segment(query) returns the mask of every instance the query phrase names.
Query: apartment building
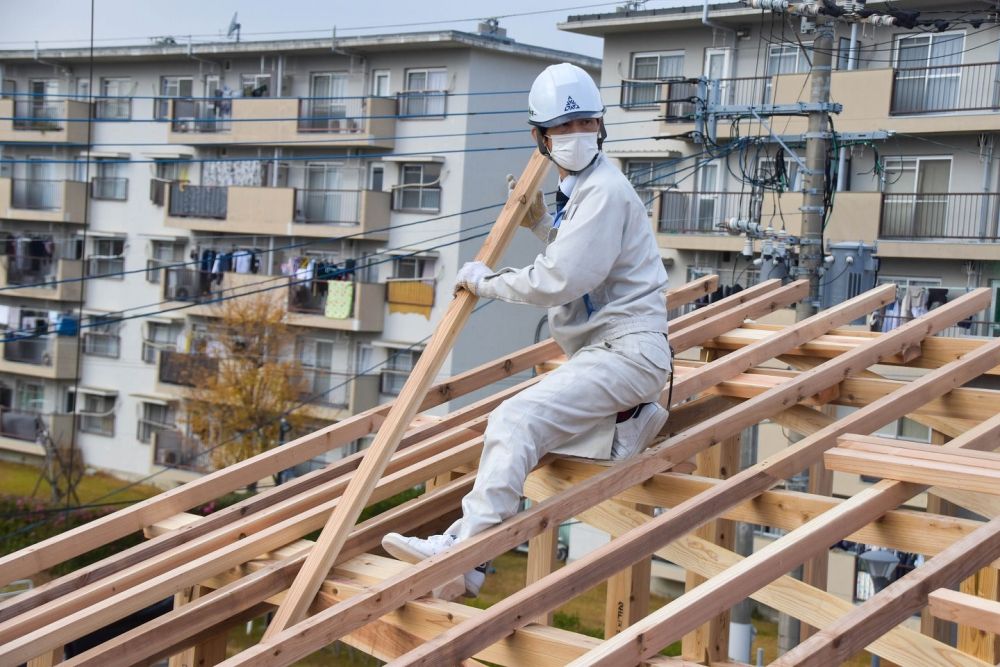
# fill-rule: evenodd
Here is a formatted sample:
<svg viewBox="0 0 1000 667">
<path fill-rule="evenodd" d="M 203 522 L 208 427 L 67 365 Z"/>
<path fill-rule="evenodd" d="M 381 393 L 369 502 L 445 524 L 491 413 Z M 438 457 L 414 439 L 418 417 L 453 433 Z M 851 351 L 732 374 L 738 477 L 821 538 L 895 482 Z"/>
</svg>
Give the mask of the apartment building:
<svg viewBox="0 0 1000 667">
<path fill-rule="evenodd" d="M 876 280 L 913 288 L 925 308 L 979 286 L 994 289 L 993 307 L 945 334 L 960 336 L 1000 336 L 1000 216 L 996 144 L 1000 123 L 1000 50 L 996 23 L 976 22 L 992 9 L 987 3 L 935 3 L 892 3 L 891 9 L 925 11 L 942 22 L 932 31 L 868 26 L 858 32 L 856 59 L 851 62 L 851 30 L 846 23 L 835 24 L 831 101 L 844 105 L 832 121 L 839 132 L 889 131 L 890 138 L 845 148 L 843 162 L 833 153 L 830 174 L 839 183 L 824 231 L 824 243 L 851 242 L 876 243 L 880 266 Z M 630 10 L 567 17 L 559 29 L 604 38 L 601 78 L 610 137 L 606 152 L 617 159 L 649 203 L 650 217 L 673 285 L 707 273 L 718 273 L 723 284 L 748 286 L 758 280 L 759 270 L 742 252 L 747 238 L 718 229 L 729 218 L 751 219 L 795 237 L 801 230 L 802 186 L 798 163 L 775 143 L 716 158 L 735 138 L 769 134 L 758 122 L 718 123 L 716 147 L 692 139 L 695 123 L 689 119 L 698 87 L 689 81 L 701 77 L 718 82 L 718 101 L 724 104 L 791 103 L 808 100 L 812 37 L 799 32 L 799 21 L 733 3 L 711 5 L 708 17 L 698 8 Z M 854 596 L 853 558 L 831 560 L 830 587 L 846 598 Z M 880 434 L 927 442 L 933 437 L 929 427 L 904 418 L 887 426 Z M 777 427 L 761 427 L 759 457 L 785 447 L 787 434 Z M 775 117 L 769 123 L 779 135 L 801 134 L 807 129 L 804 117 Z M 837 474 L 833 492 L 849 495 L 872 480 Z M 785 191 L 770 190 L 755 200 L 751 180 L 774 182 L 780 174 Z M 889 3 L 869 2 L 869 9 L 890 9 Z M 966 23 L 948 9 L 964 10 Z M 761 241 L 754 242 L 754 257 L 761 254 Z M 792 145 L 804 157 L 802 144 Z"/>
<path fill-rule="evenodd" d="M 0 165 L 0 218 L 5 246 L 0 266 L 0 321 L 7 329 L 0 356 L 0 452 L 7 456 L 41 457 L 47 440 L 76 443 L 88 465 L 133 478 L 162 470 L 159 484 L 206 470 L 205 446 L 186 434 L 181 404 L 189 383 L 180 369 L 193 363 L 212 363 L 212 332 L 220 299 L 266 290 L 287 308 L 298 359 L 306 369 L 309 427 L 326 424 L 390 399 L 400 390 L 426 339 L 451 299 L 452 277 L 460 264 L 473 258 L 505 198 L 505 174 L 523 170 L 532 144 L 525 122 L 526 92 L 537 73 L 553 62 L 570 61 L 598 75 L 596 59 L 515 42 L 494 29 L 481 34 L 441 31 L 336 39 L 186 45 L 167 38 L 147 46 L 86 49 L 0 52 Z M 529 343 L 542 312 L 496 303 L 474 314 L 441 372 L 450 376 Z M 506 259 L 524 263 L 539 249 L 527 233 L 515 241 Z"/>
</svg>

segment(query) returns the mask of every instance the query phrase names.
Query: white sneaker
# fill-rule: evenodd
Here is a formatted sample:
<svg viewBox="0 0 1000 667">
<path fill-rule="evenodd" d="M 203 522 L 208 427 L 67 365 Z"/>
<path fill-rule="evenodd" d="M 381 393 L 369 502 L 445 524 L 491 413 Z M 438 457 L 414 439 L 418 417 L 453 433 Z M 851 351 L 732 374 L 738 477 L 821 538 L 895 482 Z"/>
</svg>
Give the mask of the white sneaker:
<svg viewBox="0 0 1000 667">
<path fill-rule="evenodd" d="M 388 533 L 382 539 L 382 546 L 392 556 L 402 561 L 414 564 L 443 552 L 452 547 L 457 541 L 454 535 L 432 535 L 427 538 L 408 537 L 397 533 Z M 466 597 L 477 597 L 484 581 L 488 563 L 484 563 L 473 570 L 464 574 L 465 592 Z"/>
<path fill-rule="evenodd" d="M 631 418 L 616 424 L 615 433 L 611 454 L 611 460 L 621 460 L 629 458 L 643 451 L 660 431 L 667 421 L 669 412 L 658 403 L 654 402 L 643 406 L 639 413 Z"/>
</svg>

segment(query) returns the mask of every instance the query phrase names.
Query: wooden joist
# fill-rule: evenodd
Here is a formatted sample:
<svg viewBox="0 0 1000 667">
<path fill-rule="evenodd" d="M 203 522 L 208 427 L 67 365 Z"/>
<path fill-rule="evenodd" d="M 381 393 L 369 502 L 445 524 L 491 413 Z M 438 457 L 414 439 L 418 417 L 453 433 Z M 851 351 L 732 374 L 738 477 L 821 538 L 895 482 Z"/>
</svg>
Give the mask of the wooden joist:
<svg viewBox="0 0 1000 667">
<path fill-rule="evenodd" d="M 911 482 L 929 486 L 941 486 L 976 493 L 1000 495 L 1000 454 L 981 452 L 951 452 L 936 446 L 861 435 L 847 435 L 839 440 L 838 446 L 825 453 L 824 462 L 829 469 L 900 481 Z"/>
<path fill-rule="evenodd" d="M 944 588 L 929 593 L 928 604 L 931 614 L 940 619 L 957 623 L 961 625 L 970 626 L 988 632 L 1000 634 L 1000 602 L 985 599 L 972 595 Z"/>
</svg>

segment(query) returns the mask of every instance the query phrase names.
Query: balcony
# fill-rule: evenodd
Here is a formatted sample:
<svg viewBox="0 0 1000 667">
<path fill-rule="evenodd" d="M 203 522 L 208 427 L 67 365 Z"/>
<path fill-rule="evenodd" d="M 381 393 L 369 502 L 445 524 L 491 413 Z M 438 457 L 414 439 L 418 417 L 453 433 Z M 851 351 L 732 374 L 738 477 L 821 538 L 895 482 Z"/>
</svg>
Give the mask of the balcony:
<svg viewBox="0 0 1000 667">
<path fill-rule="evenodd" d="M 217 373 L 219 361 L 215 358 L 202 354 L 187 353 L 172 351 L 163 349 L 159 354 L 157 364 L 157 380 L 160 385 L 169 385 L 173 388 L 172 392 L 168 389 L 166 393 L 177 393 L 177 387 L 193 387 L 199 378 Z M 159 387 L 159 391 L 165 390 L 163 387 Z"/>
<path fill-rule="evenodd" d="M 949 133 L 994 132 L 1000 129 L 1000 62 L 915 68 L 846 70 L 832 72 L 831 101 L 843 104 L 843 112 L 836 115 L 837 131 L 860 132 L 882 129 L 902 133 Z M 692 107 L 685 99 L 692 95 L 692 83 L 646 83 L 624 82 L 622 88 L 622 104 L 624 108 L 645 108 L 655 104 L 665 120 L 662 132 L 673 134 L 694 130 L 694 122 L 678 117 L 692 113 Z M 790 104 L 798 102 L 809 74 L 802 73 L 765 77 L 719 79 L 717 98 L 722 104 Z M 782 134 L 798 134 L 806 131 L 807 118 L 789 117 L 782 125 Z M 729 122 L 720 121 L 717 127 L 719 139 L 732 137 Z M 743 133 L 754 133 L 758 129 L 753 122 L 744 122 Z"/>
<path fill-rule="evenodd" d="M 75 379 L 77 371 L 78 351 L 78 338 L 74 336 L 59 336 L 48 334 L 42 336 L 11 340 L 0 342 L 0 372 L 5 372 L 47 379 Z"/>
<path fill-rule="evenodd" d="M 86 144 L 88 140 L 89 103 L 79 101 L 44 97 L 0 99 L 0 143 L 16 142 Z"/>
<path fill-rule="evenodd" d="M 313 144 L 339 148 L 373 147 L 391 150 L 395 146 L 396 119 L 396 100 L 391 98 L 357 97 L 331 98 L 249 98 L 200 100 L 178 99 L 160 101 L 168 103 L 170 124 L 168 142 L 191 145 L 239 143 L 244 144 L 309 146 Z"/>
<path fill-rule="evenodd" d="M 82 260 L 54 259 L 39 260 L 19 268 L 15 259 L 10 257 L 2 257 L 0 261 L 0 285 L 10 289 L 4 289 L 3 295 L 46 300 L 80 302 L 83 282 L 79 280 L 71 282 L 57 282 L 82 278 L 83 264 Z M 40 285 L 54 281 L 58 284 Z"/>
<path fill-rule="evenodd" d="M 47 222 L 83 223 L 87 204 L 87 184 L 78 181 L 0 178 L 0 218 Z"/>
<path fill-rule="evenodd" d="M 368 409 L 377 405 L 379 400 L 379 375 L 356 375 L 351 373 L 304 367 L 303 374 L 304 390 L 301 395 L 301 400 L 306 404 L 302 410 L 312 418 L 330 420 L 340 420 Z"/>
<path fill-rule="evenodd" d="M 311 286 L 291 284 L 289 288 L 288 297 L 289 325 L 345 331 L 377 332 L 383 330 L 386 299 L 386 288 L 384 284 L 349 281 L 336 281 L 326 282 L 318 281 L 315 294 Z M 331 290 L 339 290 L 336 303 L 331 303 Z"/>
<path fill-rule="evenodd" d="M 800 193 L 788 192 L 755 200 L 746 194 L 737 192 L 692 191 L 688 192 L 670 190 L 661 192 L 654 203 L 653 211 L 659 243 L 662 247 L 681 250 L 700 250 L 739 251 L 743 245 L 742 237 L 730 234 L 719 227 L 731 218 L 746 218 L 753 214 L 763 225 L 785 230 L 794 236 L 801 232 L 801 211 L 802 197 Z"/>
<path fill-rule="evenodd" d="M 327 238 L 362 235 L 369 240 L 387 241 L 391 194 L 387 192 L 362 190 L 299 190 L 291 188 L 187 185 L 173 182 L 169 189 L 166 205 L 167 212 L 166 225 L 190 230 L 270 235 L 291 235 Z"/>
<path fill-rule="evenodd" d="M 187 436 L 176 430 L 163 430 L 153 433 L 152 464 L 164 469 L 172 469 L 176 472 L 169 481 L 181 483 L 189 481 L 212 470 L 211 457 L 206 446 L 198 439 Z"/>
<path fill-rule="evenodd" d="M 45 456 L 45 434 L 57 445 L 68 445 L 73 437 L 73 426 L 74 414 L 46 414 L 0 407 L 0 450 L 22 454 Z"/>
</svg>

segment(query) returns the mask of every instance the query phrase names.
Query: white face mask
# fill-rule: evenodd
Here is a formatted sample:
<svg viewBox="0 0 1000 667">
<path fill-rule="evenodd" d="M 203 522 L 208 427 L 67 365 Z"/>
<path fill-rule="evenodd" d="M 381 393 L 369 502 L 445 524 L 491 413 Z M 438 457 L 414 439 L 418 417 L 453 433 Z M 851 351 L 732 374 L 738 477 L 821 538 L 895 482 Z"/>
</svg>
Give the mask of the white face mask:
<svg viewBox="0 0 1000 667">
<path fill-rule="evenodd" d="M 551 141 L 550 155 L 557 165 L 570 172 L 577 172 L 585 168 L 592 162 L 598 151 L 597 132 L 587 132 L 585 133 L 576 133 L 548 135 Z"/>
</svg>

